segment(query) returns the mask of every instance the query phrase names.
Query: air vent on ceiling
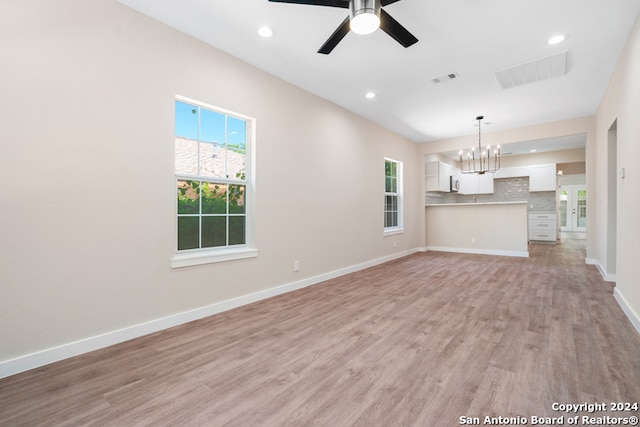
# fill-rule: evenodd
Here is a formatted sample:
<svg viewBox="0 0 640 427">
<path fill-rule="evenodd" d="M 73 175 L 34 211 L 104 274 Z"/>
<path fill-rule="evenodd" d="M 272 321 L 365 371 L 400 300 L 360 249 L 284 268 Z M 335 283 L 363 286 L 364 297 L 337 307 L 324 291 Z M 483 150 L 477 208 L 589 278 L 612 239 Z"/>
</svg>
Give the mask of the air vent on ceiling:
<svg viewBox="0 0 640 427">
<path fill-rule="evenodd" d="M 438 84 L 455 79 L 459 77 L 458 73 L 451 73 L 446 75 L 438 77 L 432 79 L 433 84 Z"/>
<path fill-rule="evenodd" d="M 561 53 L 536 60 L 527 63 L 501 70 L 496 72 L 496 77 L 501 89 L 505 89 L 565 75 L 567 70 L 567 51 Z"/>
</svg>

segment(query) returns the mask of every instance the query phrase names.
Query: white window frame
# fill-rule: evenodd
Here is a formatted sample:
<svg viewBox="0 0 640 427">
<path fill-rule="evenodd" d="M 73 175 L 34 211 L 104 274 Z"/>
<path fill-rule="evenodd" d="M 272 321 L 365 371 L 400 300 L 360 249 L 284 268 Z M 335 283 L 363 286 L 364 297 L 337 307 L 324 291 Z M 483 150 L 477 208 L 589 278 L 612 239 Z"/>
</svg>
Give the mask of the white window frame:
<svg viewBox="0 0 640 427">
<path fill-rule="evenodd" d="M 384 191 L 383 208 L 383 235 L 390 235 L 404 233 L 403 222 L 403 162 L 385 157 L 384 160 L 384 176 L 383 187 Z M 386 206 L 386 200 L 387 196 L 393 196 L 397 197 L 397 214 L 398 224 L 394 226 L 388 227 L 384 226 L 384 217 L 387 213 Z M 396 166 L 396 192 L 386 192 L 386 162 L 393 162 Z"/>
<path fill-rule="evenodd" d="M 177 181 L 186 179 L 210 181 L 210 177 L 205 177 L 198 175 L 193 176 L 176 173 L 174 165 L 174 185 L 172 194 L 174 199 L 174 221 L 175 225 L 173 242 L 174 254 L 171 260 L 171 267 L 176 268 L 235 260 L 253 258 L 257 257 L 258 251 L 255 245 L 255 159 L 256 119 L 247 116 L 183 96 L 177 95 L 173 102 L 180 101 L 213 111 L 245 120 L 248 125 L 245 152 L 245 180 L 241 183 L 231 180 L 227 180 L 231 184 L 238 184 L 245 185 L 245 244 L 229 246 L 182 250 L 178 250 L 178 205 L 175 200 Z M 226 181 L 216 179 L 216 181 Z"/>
</svg>

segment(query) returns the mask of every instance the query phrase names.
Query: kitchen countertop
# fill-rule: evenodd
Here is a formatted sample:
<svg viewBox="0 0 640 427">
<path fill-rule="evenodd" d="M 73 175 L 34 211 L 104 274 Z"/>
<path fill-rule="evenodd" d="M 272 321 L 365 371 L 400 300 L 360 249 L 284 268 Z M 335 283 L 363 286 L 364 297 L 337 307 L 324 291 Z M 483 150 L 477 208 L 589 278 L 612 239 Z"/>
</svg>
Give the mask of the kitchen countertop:
<svg viewBox="0 0 640 427">
<path fill-rule="evenodd" d="M 523 204 L 527 204 L 527 201 L 514 201 L 510 202 L 490 202 L 468 203 L 455 203 L 433 204 L 425 204 L 426 207 L 449 206 L 464 206 L 487 205 L 508 205 Z"/>
</svg>

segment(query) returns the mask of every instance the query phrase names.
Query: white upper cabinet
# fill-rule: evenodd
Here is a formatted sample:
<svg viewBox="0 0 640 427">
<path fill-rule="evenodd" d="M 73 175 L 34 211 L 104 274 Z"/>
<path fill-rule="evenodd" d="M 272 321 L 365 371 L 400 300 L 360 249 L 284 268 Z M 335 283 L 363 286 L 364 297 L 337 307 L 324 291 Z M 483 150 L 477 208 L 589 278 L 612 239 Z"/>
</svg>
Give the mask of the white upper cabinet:
<svg viewBox="0 0 640 427">
<path fill-rule="evenodd" d="M 556 164 L 549 164 L 547 165 L 530 166 L 530 192 L 547 191 L 556 191 Z"/>
<path fill-rule="evenodd" d="M 486 173 L 481 175 L 477 174 L 460 174 L 460 186 L 459 193 L 471 195 L 474 194 L 490 194 L 494 193 L 494 176 L 490 173 Z"/>
<path fill-rule="evenodd" d="M 521 167 L 510 167 L 511 173 L 510 177 L 529 177 L 530 175 L 530 167 L 529 166 L 525 166 Z"/>
<path fill-rule="evenodd" d="M 443 162 L 435 161 L 427 162 L 425 166 L 425 181 L 426 191 L 437 192 L 450 192 L 450 178 L 454 173 L 455 171 L 453 167 Z"/>
<path fill-rule="evenodd" d="M 530 167 L 525 166 L 523 167 L 508 167 L 500 169 L 493 174 L 495 179 L 505 178 L 524 177 L 528 177 L 530 174 Z"/>
<path fill-rule="evenodd" d="M 511 176 L 511 168 L 502 168 L 500 169 L 494 173 L 494 177 L 495 179 L 506 178 L 510 178 Z"/>
</svg>

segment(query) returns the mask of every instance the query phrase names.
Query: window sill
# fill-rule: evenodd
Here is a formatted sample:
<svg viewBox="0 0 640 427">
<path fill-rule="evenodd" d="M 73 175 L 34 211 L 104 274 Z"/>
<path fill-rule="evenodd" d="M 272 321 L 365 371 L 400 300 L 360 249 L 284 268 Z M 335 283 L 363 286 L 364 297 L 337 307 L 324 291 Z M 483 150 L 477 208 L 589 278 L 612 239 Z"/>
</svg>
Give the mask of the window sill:
<svg viewBox="0 0 640 427">
<path fill-rule="evenodd" d="M 171 268 L 178 268 L 206 264 L 245 259 L 258 257 L 258 250 L 254 248 L 240 247 L 242 248 L 231 248 L 212 250 L 198 251 L 176 254 L 171 260 Z"/>
<path fill-rule="evenodd" d="M 388 228 L 390 229 L 385 229 L 383 233 L 383 236 L 388 236 L 392 235 L 403 234 L 404 233 L 404 229 L 402 228 Z"/>
</svg>

